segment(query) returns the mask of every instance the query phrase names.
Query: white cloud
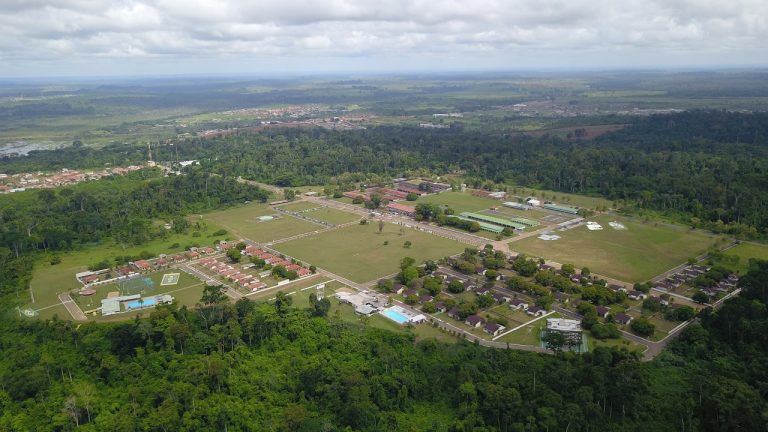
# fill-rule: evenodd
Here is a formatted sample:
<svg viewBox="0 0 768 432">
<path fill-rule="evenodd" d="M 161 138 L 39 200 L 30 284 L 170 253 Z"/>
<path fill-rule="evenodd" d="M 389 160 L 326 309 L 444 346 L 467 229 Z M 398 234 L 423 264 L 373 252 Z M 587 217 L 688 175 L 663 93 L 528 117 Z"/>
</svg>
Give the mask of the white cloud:
<svg viewBox="0 0 768 432">
<path fill-rule="evenodd" d="M 441 2 L 422 0 L 262 0 L 258 1 L 230 0 L 3 0 L 0 4 L 0 74 L 18 74 L 35 64 L 60 65 L 59 69 L 80 68 L 85 64 L 104 65 L 109 58 L 143 63 L 151 70 L 153 62 L 164 58 L 164 64 L 183 63 L 203 68 L 217 60 L 242 58 L 245 67 L 250 61 L 279 69 L 281 64 L 311 68 L 320 59 L 333 63 L 364 67 L 378 65 L 392 69 L 420 66 L 446 68 L 516 67 L 523 59 L 542 66 L 567 66 L 579 61 L 582 52 L 589 52 L 591 63 L 597 59 L 600 66 L 633 66 L 649 61 L 662 66 L 679 62 L 678 53 L 685 50 L 688 63 L 711 65 L 718 58 L 727 58 L 729 63 L 765 64 L 768 60 L 764 46 L 768 43 L 768 2 L 760 0 L 543 0 L 535 2 L 518 0 L 445 0 Z M 434 63 L 434 58 L 445 58 L 443 63 Z"/>
</svg>

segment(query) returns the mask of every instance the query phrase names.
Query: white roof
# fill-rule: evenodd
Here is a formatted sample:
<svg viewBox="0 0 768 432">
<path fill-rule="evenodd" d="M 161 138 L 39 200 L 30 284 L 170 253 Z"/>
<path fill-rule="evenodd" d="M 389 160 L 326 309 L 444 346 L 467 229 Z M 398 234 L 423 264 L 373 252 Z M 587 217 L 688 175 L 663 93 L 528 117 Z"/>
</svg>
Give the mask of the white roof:
<svg viewBox="0 0 768 432">
<path fill-rule="evenodd" d="M 555 318 L 548 318 L 547 321 L 547 329 L 553 330 L 566 331 L 581 331 L 581 325 L 580 321 L 574 320 Z"/>
</svg>

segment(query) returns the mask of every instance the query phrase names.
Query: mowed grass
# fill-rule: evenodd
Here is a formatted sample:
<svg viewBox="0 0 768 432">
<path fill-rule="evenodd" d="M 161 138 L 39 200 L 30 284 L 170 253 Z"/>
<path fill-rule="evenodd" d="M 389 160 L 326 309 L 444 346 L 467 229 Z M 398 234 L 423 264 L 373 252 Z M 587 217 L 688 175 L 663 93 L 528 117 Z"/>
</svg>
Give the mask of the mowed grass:
<svg viewBox="0 0 768 432">
<path fill-rule="evenodd" d="M 244 206 L 202 215 L 202 219 L 223 227 L 235 236 L 244 237 L 259 242 L 268 242 L 293 236 L 321 229 L 320 225 L 285 215 L 279 215 L 265 204 L 253 203 Z M 261 222 L 258 218 L 266 215 L 275 215 L 275 219 Z"/>
<path fill-rule="evenodd" d="M 354 225 L 279 244 L 274 247 L 281 252 L 317 266 L 356 282 L 367 282 L 397 272 L 400 260 L 406 256 L 414 258 L 419 263 L 429 259 L 437 259 L 461 252 L 465 245 L 456 241 L 410 229 L 404 229 L 401 236 L 399 226 L 386 223 L 382 232 L 378 233 L 378 223 L 365 225 Z M 410 241 L 412 245 L 409 249 L 403 246 L 406 241 Z M 389 244 L 383 245 L 386 240 Z"/>
<path fill-rule="evenodd" d="M 488 209 L 495 206 L 500 206 L 502 201 L 472 195 L 470 192 L 464 192 L 448 191 L 442 193 L 423 196 L 418 199 L 416 203 L 427 203 L 445 205 L 453 209 L 457 214 L 463 212 L 477 212 Z"/>
<path fill-rule="evenodd" d="M 31 294 L 34 298 L 34 302 L 25 305 L 33 309 L 39 309 L 60 303 L 58 293 L 78 288 L 82 286 L 75 278 L 76 273 L 86 271 L 88 266 L 106 259 L 113 264 L 115 256 L 137 255 L 144 250 L 155 255 L 164 254 L 171 254 L 183 251 L 186 245 L 197 244 L 204 246 L 213 245 L 214 241 L 226 237 L 222 236 L 215 237 L 210 234 L 219 228 L 209 223 L 208 231 L 203 233 L 201 237 L 192 237 L 191 233 L 176 235 L 171 235 L 165 239 L 155 240 L 141 246 L 124 247 L 110 243 L 60 255 L 62 263 L 51 266 L 48 261 L 42 260 L 37 262 L 34 268 L 30 285 Z M 180 245 L 175 248 L 169 247 L 176 243 Z"/>
<path fill-rule="evenodd" d="M 752 258 L 768 260 L 768 245 L 756 243 L 745 243 L 743 242 L 725 251 L 724 254 L 730 256 L 735 256 L 739 257 L 739 262 L 734 266 L 733 270 L 746 271 L 749 266 L 749 259 Z"/>
<path fill-rule="evenodd" d="M 584 225 L 565 231 L 556 231 L 561 238 L 555 241 L 543 241 L 534 236 L 510 243 L 510 249 L 531 255 L 543 257 L 561 263 L 571 263 L 579 267 L 588 267 L 591 271 L 627 282 L 645 281 L 685 262 L 688 258 L 695 257 L 705 252 L 715 242 L 715 238 L 698 231 L 694 232 L 682 227 L 674 227 L 661 224 L 636 222 L 614 216 L 602 216 L 590 219 L 603 225 L 603 231 L 590 231 Z M 615 230 L 607 224 L 611 221 L 616 221 L 626 225 L 626 230 Z"/>
<path fill-rule="evenodd" d="M 343 224 L 355 221 L 360 219 L 360 216 L 355 214 L 327 207 L 322 208 L 304 213 L 305 216 L 337 225 Z"/>
</svg>

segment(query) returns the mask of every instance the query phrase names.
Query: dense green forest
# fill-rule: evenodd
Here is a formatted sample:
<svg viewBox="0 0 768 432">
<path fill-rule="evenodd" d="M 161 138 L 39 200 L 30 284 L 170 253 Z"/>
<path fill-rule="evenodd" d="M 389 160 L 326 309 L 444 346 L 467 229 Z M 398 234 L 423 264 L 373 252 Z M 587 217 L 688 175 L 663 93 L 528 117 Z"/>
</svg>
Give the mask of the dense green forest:
<svg viewBox="0 0 768 432">
<path fill-rule="evenodd" d="M 105 430 L 114 431 L 163 430 L 388 431 L 715 431 L 764 431 L 768 422 L 768 375 L 765 371 L 768 316 L 768 262 L 758 262 L 743 280 L 743 296 L 729 300 L 718 313 L 705 313 L 700 325 L 693 325 L 654 362 L 640 363 L 628 354 L 602 347 L 587 355 L 561 354 L 557 356 L 484 348 L 467 343 L 445 345 L 429 340 L 415 343 L 413 337 L 347 324 L 335 317 L 313 317 L 310 311 L 292 309 L 284 296 L 272 304 L 244 300 L 229 305 L 211 289 L 205 294 L 205 307 L 195 311 L 163 306 L 147 319 L 121 324 L 89 324 L 75 328 L 70 322 L 5 321 L 0 328 L 0 429 L 22 431 Z"/>
<path fill-rule="evenodd" d="M 548 135 L 539 137 L 464 131 L 459 127 L 446 130 L 429 130 L 405 127 L 378 127 L 363 131 L 333 132 L 322 130 L 271 130 L 256 134 L 247 133 L 215 139 L 193 139 L 156 148 L 155 155 L 158 160 L 200 159 L 205 168 L 224 175 L 237 175 L 283 186 L 330 183 L 349 173 L 395 175 L 427 169 L 437 174 L 463 173 L 469 177 L 503 184 L 536 187 L 565 192 L 600 195 L 623 203 L 627 209 L 647 209 L 666 213 L 693 225 L 749 237 L 764 236 L 768 226 L 768 113 L 692 112 L 640 118 L 627 127 L 592 140 L 569 139 Z M 146 159 L 144 148 L 115 144 L 101 150 L 85 148 L 35 152 L 29 157 L 1 162 L 0 169 L 11 172 L 27 169 L 53 169 L 67 165 L 84 166 L 134 163 Z"/>
</svg>

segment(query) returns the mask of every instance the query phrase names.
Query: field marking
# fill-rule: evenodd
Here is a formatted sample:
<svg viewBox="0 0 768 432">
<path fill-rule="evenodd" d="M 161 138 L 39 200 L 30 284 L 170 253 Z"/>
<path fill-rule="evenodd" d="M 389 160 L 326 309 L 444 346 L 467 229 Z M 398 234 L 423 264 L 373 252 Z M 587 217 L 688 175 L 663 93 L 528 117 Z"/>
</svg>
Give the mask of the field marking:
<svg viewBox="0 0 768 432">
<path fill-rule="evenodd" d="M 160 285 L 161 286 L 177 285 L 179 283 L 180 279 L 180 273 L 167 273 L 163 275 Z"/>
</svg>

